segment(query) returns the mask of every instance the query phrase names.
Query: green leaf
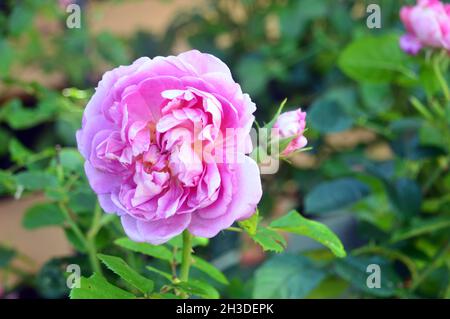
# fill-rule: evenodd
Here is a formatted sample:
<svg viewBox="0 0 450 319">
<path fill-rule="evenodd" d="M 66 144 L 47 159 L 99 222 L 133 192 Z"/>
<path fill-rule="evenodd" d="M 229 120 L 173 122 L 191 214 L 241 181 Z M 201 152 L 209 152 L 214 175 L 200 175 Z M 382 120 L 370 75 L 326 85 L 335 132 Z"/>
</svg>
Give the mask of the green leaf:
<svg viewBox="0 0 450 319">
<path fill-rule="evenodd" d="M 263 264 L 255 273 L 253 294 L 253 298 L 273 299 L 300 298 L 304 298 L 324 279 L 325 273 L 320 270 L 307 259 L 305 257 L 287 254 L 283 254 L 274 256 Z"/>
<path fill-rule="evenodd" d="M 325 225 L 316 221 L 309 220 L 300 215 L 297 211 L 291 211 L 286 215 L 274 221 L 270 225 L 270 227 L 279 230 L 309 237 L 321 243 L 328 248 L 338 257 L 342 258 L 346 256 L 345 250 L 341 242 L 337 236 Z"/>
<path fill-rule="evenodd" d="M 425 122 L 420 128 L 419 134 L 420 144 L 422 145 L 435 146 L 444 149 L 447 147 L 447 142 L 448 142 L 445 136 L 442 132 L 440 128 L 436 126 L 433 122 Z"/>
<path fill-rule="evenodd" d="M 400 283 L 400 279 L 393 269 L 389 262 L 378 257 L 359 257 L 349 256 L 346 258 L 337 260 L 335 267 L 335 272 L 342 278 L 351 283 L 353 287 L 368 294 L 383 297 L 389 297 L 396 294 L 397 287 Z M 369 288 L 367 284 L 367 280 L 371 272 L 367 272 L 367 267 L 372 264 L 380 266 L 381 274 L 381 281 L 380 288 Z"/>
<path fill-rule="evenodd" d="M 9 150 L 9 146 L 11 142 L 12 138 L 11 139 L 12 134 L 7 130 L 1 127 L 0 128 L 0 140 L 4 142 L 0 144 L 0 156 L 2 157 L 7 156 Z"/>
<path fill-rule="evenodd" d="M 13 36 L 18 36 L 29 29 L 33 21 L 33 11 L 28 6 L 23 4 L 15 5 L 8 20 L 8 27 L 9 33 Z"/>
<path fill-rule="evenodd" d="M 394 96 L 393 98 L 391 87 L 387 84 L 382 84 L 362 83 L 360 86 L 360 94 L 366 110 L 368 114 L 374 116 L 388 111 L 392 106 L 394 102 Z"/>
<path fill-rule="evenodd" d="M 156 268 L 151 266 L 147 266 L 146 269 L 161 276 L 171 282 L 173 278 L 171 274 L 160 270 Z"/>
<path fill-rule="evenodd" d="M 422 193 L 419 185 L 415 181 L 405 178 L 401 178 L 393 182 L 387 182 L 386 185 L 389 197 L 391 201 L 397 210 L 403 217 L 408 218 L 416 215 L 420 213 L 421 206 L 422 202 Z"/>
<path fill-rule="evenodd" d="M 16 255 L 16 252 L 12 249 L 4 246 L 0 246 L 0 269 L 3 268 L 7 267 L 11 261 Z"/>
<path fill-rule="evenodd" d="M 32 155 L 32 152 L 16 139 L 14 138 L 10 140 L 9 146 L 9 150 L 11 158 L 13 161 L 21 165 L 25 164 L 30 156 Z"/>
<path fill-rule="evenodd" d="M 64 215 L 56 204 L 50 203 L 45 203 L 41 204 L 37 204 L 27 210 L 24 216 L 22 224 L 27 229 L 34 229 L 42 227 L 60 225 L 64 223 L 65 219 Z"/>
<path fill-rule="evenodd" d="M 168 240 L 167 244 L 173 247 L 181 248 L 183 245 L 183 243 L 182 234 L 179 235 L 174 237 L 169 241 Z M 208 245 L 209 241 L 209 239 L 207 238 L 199 237 L 195 236 L 194 238 L 193 236 L 192 247 L 202 246 L 203 247 Z"/>
<path fill-rule="evenodd" d="M 154 293 L 149 297 L 152 299 L 182 299 L 182 297 L 180 296 L 178 296 L 172 293 Z"/>
<path fill-rule="evenodd" d="M 187 282 L 179 282 L 174 285 L 174 287 L 175 287 L 183 292 L 187 293 L 187 294 L 199 296 L 203 298 L 210 299 L 218 299 L 220 296 L 217 290 L 212 286 L 205 282 L 200 281 L 196 280 L 191 280 Z"/>
<path fill-rule="evenodd" d="M 117 65 L 126 64 L 129 59 L 126 48 L 125 44 L 119 38 L 108 32 L 103 32 L 96 36 L 98 50 L 99 54 L 104 57 L 105 60 L 110 61 L 113 65 Z"/>
<path fill-rule="evenodd" d="M 81 188 L 75 190 L 71 192 L 68 205 L 72 210 L 73 212 L 78 214 L 85 213 L 91 213 L 94 211 L 96 203 L 96 195 L 89 188 L 83 187 L 79 187 Z"/>
<path fill-rule="evenodd" d="M 66 228 L 65 230 L 64 228 L 65 235 L 67 239 L 77 251 L 84 253 L 87 251 L 85 245 L 85 243 L 80 240 L 80 239 L 71 228 Z"/>
<path fill-rule="evenodd" d="M 422 84 L 427 94 L 427 95 L 432 96 L 437 93 L 440 89 L 441 88 L 440 84 L 433 67 L 432 63 L 426 63 L 421 66 L 421 67 L 419 75 L 421 84 Z"/>
<path fill-rule="evenodd" d="M 380 37 L 363 37 L 353 42 L 344 49 L 340 55 L 338 65 L 345 74 L 356 81 L 375 83 L 388 83 L 400 78 L 402 76 L 412 79 L 416 78 L 415 74 L 407 68 L 408 56 L 402 52 L 399 46 L 399 39 L 397 35 L 388 34 Z"/>
<path fill-rule="evenodd" d="M 249 234 L 251 235 L 255 235 L 257 230 L 259 219 L 259 211 L 257 210 L 251 217 L 245 220 L 241 221 L 238 222 L 239 226 L 243 229 Z"/>
<path fill-rule="evenodd" d="M 113 285 L 108 282 L 102 276 L 95 274 L 88 278 L 82 277 L 80 279 L 80 287 L 76 289 L 76 287 L 71 290 L 70 297 L 72 299 L 133 299 L 136 297 L 134 295 L 124 290 Z"/>
<path fill-rule="evenodd" d="M 140 253 L 160 259 L 165 260 L 170 262 L 173 258 L 173 254 L 170 250 L 163 246 L 157 246 L 147 243 L 141 243 L 135 242 L 125 237 L 115 240 L 115 244 L 122 247 L 132 251 Z"/>
<path fill-rule="evenodd" d="M 312 189 L 305 197 L 305 211 L 308 213 L 314 213 L 318 214 L 331 212 L 348 206 L 355 203 L 369 194 L 370 190 L 367 185 L 353 178 L 341 178 L 333 181 L 321 183 Z"/>
<path fill-rule="evenodd" d="M 27 190 L 33 191 L 40 190 L 51 187 L 56 187 L 58 183 L 56 176 L 46 172 L 38 171 L 25 171 L 27 172 L 22 172 L 15 175 L 15 179 L 17 184 L 23 186 Z"/>
<path fill-rule="evenodd" d="M 309 121 L 312 127 L 322 133 L 326 133 L 339 132 L 351 128 L 353 124 L 353 118 L 347 114 L 344 108 L 341 104 L 336 101 L 326 98 L 328 99 L 320 99 L 315 101 L 311 106 L 308 113 Z"/>
<path fill-rule="evenodd" d="M 262 247 L 264 251 L 273 251 L 278 253 L 283 251 L 287 245 L 286 241 L 282 235 L 275 231 L 268 228 L 262 227 L 258 227 L 257 231 L 255 235 L 250 235 L 251 238 Z"/>
<path fill-rule="evenodd" d="M 11 172 L 7 171 L 0 170 L 0 194 L 6 194 L 4 193 L 14 194 L 17 188 L 15 179 Z"/>
<path fill-rule="evenodd" d="M 84 160 L 80 153 L 79 153 L 77 149 L 73 148 L 63 148 L 60 153 L 59 156 L 60 161 L 61 165 L 65 170 L 72 171 L 82 171 L 84 162 Z"/>
<path fill-rule="evenodd" d="M 322 281 L 309 295 L 308 293 L 307 299 L 322 299 L 339 298 L 343 297 L 345 292 L 349 288 L 349 284 L 344 280 L 335 276 L 330 276 Z"/>
<path fill-rule="evenodd" d="M 289 2 L 291 5 L 282 7 L 279 19 L 281 32 L 283 37 L 292 40 L 290 41 L 295 41 L 302 37 L 302 36 L 306 30 L 307 23 L 313 19 L 317 19 L 327 14 L 327 5 L 324 1 L 312 0 L 304 0 L 300 1 Z"/>
<path fill-rule="evenodd" d="M 366 116 L 364 110 L 361 109 L 361 104 L 358 98 L 356 89 L 352 86 L 341 86 L 329 89 L 322 95 L 320 99 L 324 100 L 333 101 L 340 105 L 340 107 L 344 112 L 347 116 L 351 117 L 352 121 L 360 118 Z"/>
<path fill-rule="evenodd" d="M 87 99 L 93 94 L 88 90 L 83 90 L 73 87 L 69 87 L 71 88 L 65 88 L 62 92 L 63 96 L 66 97 L 78 100 L 82 100 L 87 101 Z"/>
<path fill-rule="evenodd" d="M 67 262 L 62 259 L 55 258 L 46 262 L 39 271 L 35 278 L 36 287 L 40 295 L 45 298 L 52 299 L 63 298 L 68 295 L 69 289 L 67 285 L 66 272 Z"/>
<path fill-rule="evenodd" d="M 258 95 L 263 91 L 267 84 L 271 76 L 267 67 L 264 60 L 257 57 L 250 56 L 242 58 L 236 67 L 236 71 L 244 90 L 254 95 Z"/>
<path fill-rule="evenodd" d="M 222 272 L 214 266 L 208 262 L 196 256 L 193 256 L 193 260 L 192 267 L 196 268 L 209 276 L 219 282 L 226 285 L 229 284 L 228 280 Z"/>
<path fill-rule="evenodd" d="M 23 106 L 21 101 L 17 99 L 13 99 L 4 105 L 3 107 L 5 114 L 6 120 L 10 127 L 17 130 L 27 129 L 34 126 L 46 121 L 50 120 L 55 114 L 57 107 L 59 101 L 54 98 L 46 98 L 48 99 L 41 100 L 36 107 L 32 108 L 27 108 Z"/>
<path fill-rule="evenodd" d="M 145 295 L 146 295 L 152 292 L 154 287 L 154 282 L 146 278 L 138 273 L 133 269 L 122 259 L 118 257 L 98 254 L 98 258 L 111 270 L 131 285 L 136 288 Z"/>
<path fill-rule="evenodd" d="M 15 53 L 8 41 L 4 39 L 0 38 L 0 74 L 5 75 L 9 74 L 9 72 L 12 62 L 14 61 Z"/>
</svg>

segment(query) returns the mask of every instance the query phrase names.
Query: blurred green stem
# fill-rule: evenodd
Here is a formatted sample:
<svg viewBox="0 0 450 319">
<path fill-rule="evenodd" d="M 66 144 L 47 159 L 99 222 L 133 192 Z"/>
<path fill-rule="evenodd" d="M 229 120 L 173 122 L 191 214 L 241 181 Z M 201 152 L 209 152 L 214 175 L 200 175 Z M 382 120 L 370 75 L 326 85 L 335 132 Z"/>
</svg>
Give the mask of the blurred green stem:
<svg viewBox="0 0 450 319">
<path fill-rule="evenodd" d="M 444 262 L 449 252 L 450 245 L 450 241 L 448 239 L 444 244 L 438 251 L 431 262 L 427 265 L 421 273 L 417 276 L 416 280 L 414 280 L 410 288 L 413 293 L 427 277 L 440 265 L 443 260 Z"/>
<path fill-rule="evenodd" d="M 450 91 L 446 81 L 442 73 L 440 61 L 441 60 L 439 56 L 438 56 L 434 59 L 433 64 L 433 68 L 436 76 L 443 91 L 444 96 L 446 100 L 446 101 L 450 101 Z"/>
<path fill-rule="evenodd" d="M 86 248 L 88 252 L 90 262 L 93 269 L 97 274 L 102 275 L 101 265 L 97 257 L 97 252 L 95 239 L 97 234 L 101 227 L 101 209 L 99 204 L 97 200 L 91 226 L 86 236 Z"/>
<path fill-rule="evenodd" d="M 423 188 L 423 194 L 427 194 L 430 189 L 439 177 L 443 175 L 442 174 L 446 169 L 447 167 L 442 165 L 439 163 L 437 163 L 433 170 L 426 181 L 425 182 Z"/>
<path fill-rule="evenodd" d="M 103 225 L 101 216 L 102 217 L 100 205 L 97 200 L 95 207 L 91 225 L 87 233 L 83 235 L 83 233 L 74 220 L 69 209 L 64 201 L 60 201 L 58 204 L 65 217 L 66 220 L 69 226 L 75 235 L 85 248 L 87 252 L 90 263 L 93 271 L 98 274 L 102 276 L 102 271 L 100 263 L 97 257 L 97 252 L 95 239 L 97 234 Z M 64 171 L 59 159 L 61 148 L 58 144 L 55 148 L 56 152 L 56 161 L 57 163 L 56 170 L 59 182 L 63 185 L 64 183 Z"/>
<path fill-rule="evenodd" d="M 85 244 L 85 238 L 82 232 L 78 226 L 74 221 L 72 218 L 70 213 L 68 209 L 63 202 L 59 202 L 59 207 L 60 209 L 63 213 L 68 224 L 70 228 L 78 239 L 79 240 L 84 244 Z"/>
</svg>

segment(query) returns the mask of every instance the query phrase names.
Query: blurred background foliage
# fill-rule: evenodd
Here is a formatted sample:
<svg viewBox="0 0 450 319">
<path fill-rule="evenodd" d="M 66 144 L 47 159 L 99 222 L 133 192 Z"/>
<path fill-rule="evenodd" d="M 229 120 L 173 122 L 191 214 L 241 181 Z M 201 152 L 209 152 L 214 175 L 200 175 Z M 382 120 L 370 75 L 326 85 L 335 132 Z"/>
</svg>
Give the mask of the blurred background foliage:
<svg viewBox="0 0 450 319">
<path fill-rule="evenodd" d="M 68 240 L 74 247 L 72 255 L 51 260 L 35 275 L 23 272 L 19 265 L 30 261 L 7 242 L 0 248 L 0 266 L 3 277 L 14 276 L 20 279 L 7 287 L 8 292 L 23 297 L 63 298 L 67 296 L 65 265 L 75 263 L 82 265 L 83 272 L 91 274 L 84 252 L 88 249 L 66 221 L 67 213 L 78 223 L 82 232 L 89 232 L 96 201 L 85 180 L 82 160 L 75 148 L 75 131 L 80 127 L 82 111 L 103 71 L 142 56 L 169 55 L 189 47 L 214 54 L 227 63 L 235 78 L 258 106 L 256 117 L 260 123 L 269 121 L 284 98 L 288 99 L 287 108 L 301 107 L 308 112 L 308 141 L 313 150 L 290 157 L 291 165 L 283 164 L 278 174 L 263 177 L 265 192 L 259 210 L 268 220 L 295 208 L 305 216 L 327 223 L 342 239 L 349 256 L 339 260 L 319 245 L 303 239 L 288 238 L 289 248 L 283 253 L 262 252 L 250 239 L 241 234 L 226 232 L 211 240 L 209 246 L 199 245 L 196 251 L 223 271 L 231 281 L 227 284 L 220 278 L 210 278 L 222 297 L 241 298 L 419 297 L 450 298 L 449 272 L 450 182 L 449 170 L 450 105 L 435 106 L 442 99 L 440 83 L 429 57 L 408 57 L 398 49 L 398 35 L 404 32 L 398 16 L 401 6 L 413 1 L 259 0 L 205 0 L 190 10 L 182 10 L 174 16 L 165 31 L 159 35 L 145 28 L 127 37 L 104 31 L 94 34 L 84 18 L 91 1 L 76 1 L 82 8 L 82 29 L 65 28 L 65 7 L 52 0 L 0 2 L 0 193 L 2 197 L 20 199 L 29 193 L 44 192 L 47 200 L 28 209 L 22 227 L 33 229 L 51 225 L 63 227 Z M 109 217 L 95 233 L 95 246 L 99 250 L 122 256 L 138 270 L 153 262 L 156 268 L 171 270 L 150 257 L 138 258 L 123 251 L 113 242 L 124 234 L 117 220 Z M 379 3 L 382 15 L 382 29 L 369 29 L 366 25 L 368 3 Z M 366 284 L 368 264 L 379 264 L 382 271 L 382 289 L 369 289 Z M 49 84 L 33 79 L 36 72 L 43 75 Z M 194 277 L 204 278 L 205 274 L 194 269 Z M 124 1 L 107 1 L 108 5 L 119 5 Z M 148 12 L 149 19 L 158 12 Z"/>
</svg>

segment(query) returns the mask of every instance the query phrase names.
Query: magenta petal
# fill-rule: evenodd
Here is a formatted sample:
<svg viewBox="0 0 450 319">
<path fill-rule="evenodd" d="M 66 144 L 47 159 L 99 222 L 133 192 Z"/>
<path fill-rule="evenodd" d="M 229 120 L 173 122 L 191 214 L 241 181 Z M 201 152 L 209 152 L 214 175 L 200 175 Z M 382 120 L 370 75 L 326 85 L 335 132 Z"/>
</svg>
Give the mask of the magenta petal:
<svg viewBox="0 0 450 319">
<path fill-rule="evenodd" d="M 415 37 L 409 34 L 405 34 L 407 35 L 403 35 L 400 39 L 400 46 L 402 50 L 409 54 L 414 55 L 415 55 L 421 50 L 422 46 L 419 40 Z"/>
<path fill-rule="evenodd" d="M 95 168 L 87 161 L 86 161 L 84 166 L 87 177 L 90 185 L 93 190 L 98 194 L 103 194 L 112 192 L 118 188 L 122 182 L 122 177 L 115 174 L 107 173 Z"/>
<path fill-rule="evenodd" d="M 190 214 L 179 214 L 181 215 L 176 215 L 169 218 L 146 222 L 146 221 L 137 220 L 127 215 L 122 216 L 122 224 L 126 233 L 132 240 L 140 242 L 147 242 L 156 245 L 162 244 L 174 237 L 182 233 L 186 228 L 190 221 Z"/>
<path fill-rule="evenodd" d="M 229 211 L 233 212 L 234 216 L 237 220 L 240 220 L 248 218 L 255 213 L 257 205 L 261 199 L 262 195 L 262 188 L 259 168 L 255 161 L 249 157 L 246 156 L 244 162 L 235 166 L 236 169 L 235 174 L 236 179 L 235 192 L 233 195 L 233 199 L 229 207 Z"/>
<path fill-rule="evenodd" d="M 111 194 L 99 194 L 98 197 L 99 203 L 101 208 L 107 213 L 118 213 L 121 211 L 120 210 L 113 202 L 111 198 Z"/>
<path fill-rule="evenodd" d="M 192 214 L 192 220 L 188 230 L 193 234 L 197 236 L 209 238 L 215 236 L 219 232 L 231 226 L 235 220 L 245 219 L 250 217 L 256 211 L 256 207 L 262 196 L 262 190 L 259 169 L 256 163 L 250 157 L 245 157 L 244 163 L 239 164 L 235 164 L 234 181 L 234 185 L 227 183 L 226 175 L 222 177 L 222 193 L 215 203 Z M 233 193 L 230 193 L 231 188 Z"/>
</svg>

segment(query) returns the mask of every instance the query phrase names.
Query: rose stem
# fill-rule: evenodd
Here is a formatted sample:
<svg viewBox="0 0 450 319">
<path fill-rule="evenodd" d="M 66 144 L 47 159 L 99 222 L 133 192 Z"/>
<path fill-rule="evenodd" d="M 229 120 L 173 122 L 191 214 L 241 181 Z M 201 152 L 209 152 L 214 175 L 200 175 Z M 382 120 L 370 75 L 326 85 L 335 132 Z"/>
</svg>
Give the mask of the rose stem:
<svg viewBox="0 0 450 319">
<path fill-rule="evenodd" d="M 191 263 L 192 240 L 192 236 L 187 229 L 183 233 L 183 243 L 182 260 L 180 273 L 180 277 L 181 281 L 183 281 L 187 282 L 189 278 L 189 271 Z"/>
</svg>

